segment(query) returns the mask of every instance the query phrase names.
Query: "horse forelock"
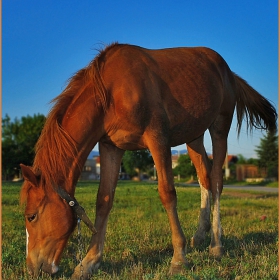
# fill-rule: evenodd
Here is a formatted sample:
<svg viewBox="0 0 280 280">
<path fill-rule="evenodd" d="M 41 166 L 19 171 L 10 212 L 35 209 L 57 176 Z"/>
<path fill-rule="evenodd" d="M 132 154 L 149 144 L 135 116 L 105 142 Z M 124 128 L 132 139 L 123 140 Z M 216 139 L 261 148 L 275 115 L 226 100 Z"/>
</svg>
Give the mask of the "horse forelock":
<svg viewBox="0 0 280 280">
<path fill-rule="evenodd" d="M 33 170 L 39 170 L 41 174 L 41 181 L 44 188 L 55 187 L 69 176 L 69 167 L 67 164 L 69 158 L 76 158 L 78 155 L 77 146 L 74 140 L 62 126 L 62 121 L 67 109 L 71 106 L 80 95 L 84 93 L 87 88 L 92 87 L 91 94 L 95 94 L 96 104 L 100 103 L 105 114 L 108 98 L 106 89 L 102 80 L 100 69 L 107 51 L 117 45 L 117 42 L 101 50 L 94 60 L 90 62 L 88 66 L 76 72 L 69 80 L 67 85 L 61 94 L 51 101 L 54 105 L 48 115 L 40 137 L 35 148 L 35 157 L 33 166 Z"/>
</svg>

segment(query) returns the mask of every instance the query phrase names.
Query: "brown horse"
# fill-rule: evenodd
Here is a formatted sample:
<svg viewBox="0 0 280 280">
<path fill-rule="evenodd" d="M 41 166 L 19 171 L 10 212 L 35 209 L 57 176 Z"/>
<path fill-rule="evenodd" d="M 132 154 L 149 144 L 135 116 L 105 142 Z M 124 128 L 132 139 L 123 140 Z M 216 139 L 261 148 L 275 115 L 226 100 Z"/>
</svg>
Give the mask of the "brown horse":
<svg viewBox="0 0 280 280">
<path fill-rule="evenodd" d="M 176 193 L 173 182 L 170 147 L 186 143 L 191 158 L 196 168 L 201 189 L 201 205 L 198 229 L 190 242 L 194 246 L 202 243 L 206 233 L 211 229 L 210 253 L 219 259 L 222 255 L 220 212 L 220 198 L 223 187 L 222 167 L 227 149 L 227 138 L 235 108 L 236 109 L 239 132 L 244 116 L 250 129 L 254 127 L 272 130 L 276 129 L 276 110 L 269 102 L 242 79 L 233 73 L 220 55 L 208 48 L 176 48 L 157 50 L 150 50 L 131 45 L 113 44 L 104 50 L 86 67 L 75 74 L 61 95 L 54 99 L 55 104 L 48 116 L 40 138 L 36 146 L 36 154 L 32 168 L 21 165 L 25 181 L 21 191 L 21 201 L 26 203 L 27 265 L 32 274 L 39 275 L 40 269 L 54 275 L 57 271 L 62 252 L 76 224 L 76 215 L 87 216 L 72 210 L 72 205 L 79 206 L 74 198 L 76 184 L 87 156 L 94 146 L 99 143 L 101 162 L 101 176 L 96 205 L 96 214 L 92 238 L 86 255 L 82 262 L 84 278 L 89 277 L 99 266 L 101 261 L 108 216 L 112 207 L 120 164 L 125 150 L 149 149 L 153 157 L 158 173 L 158 187 L 160 199 L 166 211 L 170 224 L 174 251 L 170 269 L 170 273 L 178 273 L 188 264 L 185 255 L 186 240 L 180 225 L 176 208 L 177 202 Z M 209 129 L 213 147 L 213 165 L 210 164 L 203 145 L 204 132 Z M 213 200 L 213 222 L 211 228 L 210 217 L 210 205 L 211 195 Z M 79 264 L 71 278 L 77 279 L 81 276 Z"/>
</svg>

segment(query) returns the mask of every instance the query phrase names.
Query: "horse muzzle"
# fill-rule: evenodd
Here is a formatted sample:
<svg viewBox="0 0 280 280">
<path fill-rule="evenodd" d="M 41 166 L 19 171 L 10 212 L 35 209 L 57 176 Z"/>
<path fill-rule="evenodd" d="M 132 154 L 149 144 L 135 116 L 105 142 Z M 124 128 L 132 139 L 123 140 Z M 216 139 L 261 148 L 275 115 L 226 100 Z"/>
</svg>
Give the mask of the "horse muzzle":
<svg viewBox="0 0 280 280">
<path fill-rule="evenodd" d="M 27 262 L 27 266 L 29 274 L 33 276 L 34 277 L 38 277 L 40 274 L 45 272 L 46 273 L 50 275 L 53 275 L 57 273 L 59 269 L 59 268 L 53 261 L 51 264 L 42 262 L 38 262 L 37 264 L 32 264 L 31 262 Z"/>
</svg>

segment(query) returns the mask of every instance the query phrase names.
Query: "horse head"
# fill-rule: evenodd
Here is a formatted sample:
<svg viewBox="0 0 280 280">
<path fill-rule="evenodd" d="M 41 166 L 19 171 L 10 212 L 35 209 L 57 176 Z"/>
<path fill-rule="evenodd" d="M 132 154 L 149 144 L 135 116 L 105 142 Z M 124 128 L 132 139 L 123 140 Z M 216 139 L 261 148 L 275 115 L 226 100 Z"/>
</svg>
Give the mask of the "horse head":
<svg viewBox="0 0 280 280">
<path fill-rule="evenodd" d="M 65 247 L 69 237 L 73 231 L 76 225 L 76 218 L 74 213 L 65 200 L 61 199 L 57 192 L 49 186 L 45 186 L 43 180 L 41 180 L 41 175 L 36 174 L 27 166 L 21 165 L 22 173 L 25 180 L 21 192 L 21 201 L 26 203 L 25 212 L 26 236 L 26 255 L 27 265 L 30 273 L 36 276 L 42 270 L 50 274 L 54 274 L 58 271 L 58 267 L 64 247 Z"/>
</svg>

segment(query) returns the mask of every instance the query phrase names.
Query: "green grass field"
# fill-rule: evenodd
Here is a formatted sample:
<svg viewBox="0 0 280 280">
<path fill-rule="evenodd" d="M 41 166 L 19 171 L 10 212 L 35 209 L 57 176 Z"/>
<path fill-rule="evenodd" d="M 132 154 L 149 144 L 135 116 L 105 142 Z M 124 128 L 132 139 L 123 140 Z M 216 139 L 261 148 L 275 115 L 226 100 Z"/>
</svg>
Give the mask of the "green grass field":
<svg viewBox="0 0 280 280">
<path fill-rule="evenodd" d="M 109 220 L 104 251 L 103 262 L 98 272 L 92 279 L 213 279 L 278 279 L 278 194 L 243 192 L 231 190 L 224 190 L 221 201 L 221 215 L 223 230 L 223 242 L 225 249 L 225 256 L 218 262 L 209 256 L 208 251 L 210 235 L 201 247 L 194 249 L 188 247 L 186 255 L 191 267 L 185 271 L 183 275 L 168 277 L 168 270 L 172 255 L 171 236 L 166 214 L 159 199 L 156 184 L 120 181 L 117 188 L 114 205 Z M 33 279 L 28 276 L 25 265 L 25 230 L 23 212 L 18 203 L 21 184 L 17 183 L 2 183 L 2 279 Z M 177 187 L 179 217 L 187 239 L 190 240 L 196 229 L 200 205 L 200 193 L 198 187 Z M 76 198 L 85 209 L 90 217 L 94 219 L 95 200 L 98 186 L 98 182 L 79 182 L 76 191 Z M 77 232 L 76 229 L 65 250 L 60 266 L 60 271 L 54 279 L 69 279 L 76 264 L 75 255 L 78 251 L 77 244 Z M 86 248 L 89 243 L 90 233 L 83 223 L 82 230 L 83 243 Z M 262 215 L 268 216 L 264 222 L 259 219 Z M 38 279 L 53 279 L 46 275 L 44 275 Z"/>
</svg>

